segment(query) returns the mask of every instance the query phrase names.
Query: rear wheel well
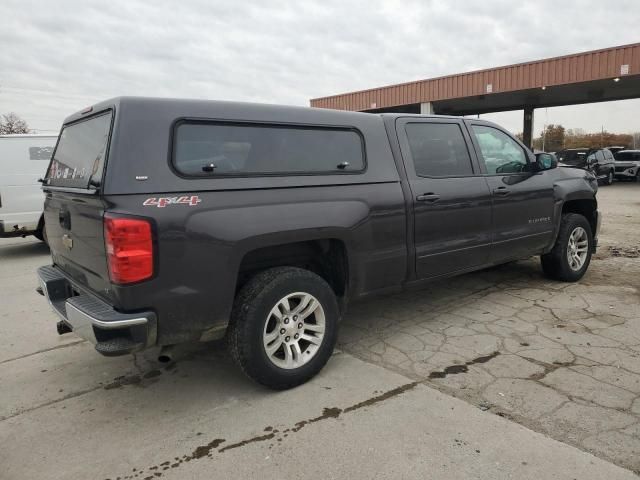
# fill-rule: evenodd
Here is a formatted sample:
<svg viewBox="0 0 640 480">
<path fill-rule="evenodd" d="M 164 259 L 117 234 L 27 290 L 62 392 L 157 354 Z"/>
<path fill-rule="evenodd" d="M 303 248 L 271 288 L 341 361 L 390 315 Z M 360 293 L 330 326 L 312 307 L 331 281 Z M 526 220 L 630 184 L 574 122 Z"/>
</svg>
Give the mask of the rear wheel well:
<svg viewBox="0 0 640 480">
<path fill-rule="evenodd" d="M 597 210 L 597 202 L 593 199 L 578 199 L 576 200 L 571 200 L 564 203 L 562 210 L 562 214 L 571 213 L 580 214 L 586 218 L 590 225 L 593 234 L 595 235 L 596 232 L 597 220 L 595 213 Z"/>
<path fill-rule="evenodd" d="M 348 261 L 346 248 L 342 240 L 332 239 L 317 240 L 289 243 L 261 248 L 248 252 L 241 261 L 236 288 L 236 292 L 254 275 L 258 272 L 269 268 L 287 266 L 302 268 L 314 272 L 325 280 L 330 286 L 338 298 L 346 297 L 348 282 Z"/>
</svg>

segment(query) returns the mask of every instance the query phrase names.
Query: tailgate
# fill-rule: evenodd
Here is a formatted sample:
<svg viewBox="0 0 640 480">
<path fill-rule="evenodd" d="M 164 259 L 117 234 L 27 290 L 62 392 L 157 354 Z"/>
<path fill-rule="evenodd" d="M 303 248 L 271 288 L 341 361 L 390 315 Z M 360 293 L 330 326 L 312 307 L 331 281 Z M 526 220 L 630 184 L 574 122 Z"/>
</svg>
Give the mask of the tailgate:
<svg viewBox="0 0 640 480">
<path fill-rule="evenodd" d="M 103 229 L 103 219 L 105 203 L 100 193 L 104 167 L 108 151 L 112 120 L 112 111 L 108 110 L 73 123 L 63 126 L 58 143 L 52 157 L 43 188 L 46 194 L 44 211 L 45 225 L 54 264 L 77 283 L 87 287 L 102 297 L 110 298 L 110 285 Z"/>
<path fill-rule="evenodd" d="M 104 205 L 102 199 L 96 195 L 86 195 L 67 192 L 49 192 L 45 201 L 44 213 L 48 239 L 52 255 L 53 263 L 60 268 L 76 282 L 89 288 L 96 293 L 104 297 L 109 298 L 110 283 L 104 243 L 103 224 Z"/>
</svg>

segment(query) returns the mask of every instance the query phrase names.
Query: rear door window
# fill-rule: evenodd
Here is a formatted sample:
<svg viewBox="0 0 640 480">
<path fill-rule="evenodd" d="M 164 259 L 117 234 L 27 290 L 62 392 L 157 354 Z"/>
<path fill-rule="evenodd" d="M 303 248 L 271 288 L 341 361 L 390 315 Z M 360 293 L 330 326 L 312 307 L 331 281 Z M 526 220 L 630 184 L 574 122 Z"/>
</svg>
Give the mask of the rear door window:
<svg viewBox="0 0 640 480">
<path fill-rule="evenodd" d="M 182 122 L 175 128 L 174 137 L 173 162 L 175 168 L 179 173 L 190 176 L 246 175 L 276 174 L 349 173 L 362 172 L 365 167 L 364 147 L 361 135 L 353 129 L 341 128 L 215 123 L 211 122 Z"/>
<path fill-rule="evenodd" d="M 420 176 L 432 177 L 465 176 L 473 175 L 471 160 L 462 132 L 458 124 L 435 123 L 408 123 L 405 128 L 406 133 L 416 174 Z"/>
<path fill-rule="evenodd" d="M 87 189 L 91 186 L 99 186 L 102 180 L 103 170 L 111 127 L 112 111 L 65 126 L 62 131 L 49 168 L 46 179 L 46 184 L 53 186 Z"/>
</svg>

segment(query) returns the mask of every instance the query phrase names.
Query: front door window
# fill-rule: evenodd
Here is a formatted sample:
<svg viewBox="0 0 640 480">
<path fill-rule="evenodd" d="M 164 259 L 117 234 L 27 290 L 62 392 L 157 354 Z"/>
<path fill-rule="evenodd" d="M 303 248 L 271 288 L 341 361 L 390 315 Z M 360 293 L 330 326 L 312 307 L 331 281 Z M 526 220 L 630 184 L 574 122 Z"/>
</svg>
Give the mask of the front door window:
<svg viewBox="0 0 640 480">
<path fill-rule="evenodd" d="M 473 131 L 475 135 L 481 151 L 481 158 L 484 162 L 488 174 L 492 175 L 524 172 L 527 168 L 527 157 L 523 149 L 517 142 L 500 130 L 488 126 L 480 125 L 473 125 Z"/>
</svg>

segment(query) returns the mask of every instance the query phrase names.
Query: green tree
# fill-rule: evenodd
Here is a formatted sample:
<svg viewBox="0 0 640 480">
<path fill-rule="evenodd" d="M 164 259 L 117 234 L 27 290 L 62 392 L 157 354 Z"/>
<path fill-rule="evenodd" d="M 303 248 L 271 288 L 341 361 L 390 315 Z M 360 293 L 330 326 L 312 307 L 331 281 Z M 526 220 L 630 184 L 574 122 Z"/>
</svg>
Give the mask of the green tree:
<svg viewBox="0 0 640 480">
<path fill-rule="evenodd" d="M 546 151 L 558 151 L 564 148 L 565 144 L 565 129 L 562 125 L 558 124 L 548 124 L 546 128 L 541 134 L 542 145 L 539 146 Z"/>
</svg>

